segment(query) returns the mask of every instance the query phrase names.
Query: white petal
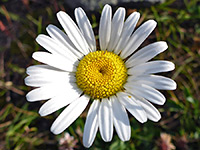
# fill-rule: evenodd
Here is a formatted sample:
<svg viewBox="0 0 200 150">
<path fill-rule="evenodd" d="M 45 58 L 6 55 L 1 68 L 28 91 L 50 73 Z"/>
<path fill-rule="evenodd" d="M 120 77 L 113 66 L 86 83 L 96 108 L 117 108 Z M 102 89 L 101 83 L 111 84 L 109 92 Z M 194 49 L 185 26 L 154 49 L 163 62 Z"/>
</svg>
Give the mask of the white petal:
<svg viewBox="0 0 200 150">
<path fill-rule="evenodd" d="M 94 100 L 88 112 L 84 128 L 83 137 L 83 145 L 88 148 L 91 146 L 94 141 L 94 139 L 95 139 L 98 128 L 98 113 L 100 104 L 99 100 Z"/>
<path fill-rule="evenodd" d="M 37 88 L 29 92 L 26 96 L 27 100 L 31 102 L 43 100 L 49 99 L 54 97 L 58 95 L 60 95 L 64 93 L 68 93 L 69 88 L 70 89 L 74 89 L 74 92 L 71 92 L 67 95 L 70 97 L 72 95 L 77 93 L 77 91 L 79 95 L 82 93 L 80 89 L 78 88 L 76 83 L 72 83 L 68 82 L 67 83 L 51 84 L 43 86 L 39 88 Z"/>
<path fill-rule="evenodd" d="M 96 42 L 92 28 L 92 27 L 85 13 L 82 8 L 78 7 L 80 8 L 76 8 L 75 10 L 75 14 L 76 20 L 81 31 L 92 51 L 96 51 Z"/>
<path fill-rule="evenodd" d="M 89 47 L 82 34 L 75 23 L 74 22 L 70 17 L 69 15 L 62 11 L 61 11 L 57 13 L 57 17 L 60 23 L 69 37 L 70 39 L 79 51 L 86 55 L 87 54 L 89 53 Z"/>
<path fill-rule="evenodd" d="M 48 74 L 53 74 L 51 73 L 55 74 L 64 73 L 69 73 L 64 71 L 63 71 L 59 69 L 52 67 L 48 65 L 35 65 L 33 66 L 29 66 L 26 71 L 27 74 L 29 75 L 33 75 Z"/>
<path fill-rule="evenodd" d="M 120 55 L 123 59 L 125 58 L 134 52 L 143 42 L 149 35 L 154 29 L 155 28 L 157 23 L 153 20 L 148 20 L 137 29 L 130 38 L 130 39 L 127 44 L 125 48 L 122 51 Z"/>
<path fill-rule="evenodd" d="M 124 86 L 126 90 L 132 94 L 137 96 L 142 97 L 152 102 L 153 103 L 160 105 L 163 105 L 165 103 L 166 99 L 165 99 L 164 95 L 157 90 L 147 85 L 143 84 L 139 84 L 133 83 L 135 84 L 128 83 L 127 82 Z"/>
<path fill-rule="evenodd" d="M 46 29 L 49 35 L 58 43 L 60 43 L 58 44 L 65 47 L 65 49 L 66 53 L 71 57 L 80 58 L 84 55 L 83 54 L 79 52 L 69 38 L 65 33 L 55 26 L 53 25 L 48 25 L 48 27 Z"/>
<path fill-rule="evenodd" d="M 106 98 L 105 98 L 103 99 L 102 99 L 99 110 L 98 115 L 98 119 L 100 132 L 101 136 L 104 141 L 108 142 L 112 140 L 113 132 L 113 115 L 111 106 L 111 102 Z"/>
<path fill-rule="evenodd" d="M 112 12 L 111 7 L 107 4 L 106 4 L 103 9 L 100 20 L 99 29 L 99 38 L 100 46 L 101 50 L 106 50 L 110 40 L 111 32 L 111 20 Z"/>
<path fill-rule="evenodd" d="M 54 122 L 51 127 L 51 132 L 53 132 L 55 134 L 60 134 L 62 132 L 72 124 L 80 115 L 84 110 L 86 107 L 89 101 L 89 97 L 85 95 L 82 96 L 76 100 L 67 107 L 64 110 L 58 117 Z"/>
<path fill-rule="evenodd" d="M 73 62 L 77 61 L 78 59 L 77 57 L 70 53 L 69 52 L 71 51 L 64 50 L 66 49 L 62 47 L 64 46 L 58 44 L 56 41 L 48 36 L 40 34 L 36 39 L 36 40 L 40 45 L 53 54 L 57 54 L 64 57 Z"/>
<path fill-rule="evenodd" d="M 157 73 L 166 72 L 174 70 L 175 66 L 172 62 L 168 61 L 153 61 L 145 63 L 144 63 L 136 66 L 132 68 L 128 69 L 127 73 L 131 75 L 137 76 L 143 74 L 150 74 Z"/>
<path fill-rule="evenodd" d="M 152 87 L 156 89 L 163 90 L 175 90 L 177 86 L 175 82 L 171 79 L 166 77 L 155 75 L 142 75 L 144 76 L 139 76 L 137 77 L 133 76 L 129 76 L 127 80 L 127 81 L 131 83 L 129 84 L 136 82 L 141 84 L 145 84 Z"/>
<path fill-rule="evenodd" d="M 114 126 L 119 137 L 122 141 L 127 141 L 129 140 L 131 135 L 131 131 L 128 115 L 124 107 L 119 101 L 116 96 L 114 96 L 110 97 L 110 99 L 112 104 L 113 116 L 113 120 Z"/>
<path fill-rule="evenodd" d="M 58 110 L 63 107 L 64 107 L 80 97 L 81 93 L 79 90 L 73 89 L 66 89 L 66 93 L 64 93 L 55 97 L 52 98 L 42 105 L 39 111 L 39 113 L 41 116 L 45 116 L 50 114 Z"/>
<path fill-rule="evenodd" d="M 143 123 L 147 121 L 147 118 L 146 113 L 142 107 L 138 104 L 133 96 L 127 93 L 123 92 L 119 92 L 118 91 L 117 96 L 119 100 L 125 107 L 139 122 Z"/>
<path fill-rule="evenodd" d="M 121 35 L 124 23 L 125 13 L 125 9 L 121 7 L 115 12 L 115 13 L 112 20 L 111 29 L 111 34 L 109 44 L 107 50 L 109 51 L 113 51 L 115 47 L 118 42 Z"/>
<path fill-rule="evenodd" d="M 49 24 L 46 28 L 47 33 L 55 40 L 60 44 L 62 45 L 66 45 L 68 48 L 68 46 L 74 48 L 72 49 L 76 49 L 76 48 L 72 42 L 69 38 L 67 34 L 66 34 L 61 30 L 57 27 L 55 25 Z"/>
<path fill-rule="evenodd" d="M 50 84 L 54 84 L 65 83 L 67 84 L 69 82 L 76 82 L 76 79 L 74 75 L 70 75 L 67 73 L 63 74 L 65 73 L 57 73 L 47 74 L 41 73 L 43 74 L 33 75 L 29 76 L 25 78 L 25 83 L 27 86 L 38 87 L 44 86 Z"/>
<path fill-rule="evenodd" d="M 60 55 L 55 55 L 45 52 L 34 52 L 32 56 L 34 59 L 38 61 L 51 66 L 65 71 L 74 72 L 76 71 L 76 67 L 74 65 L 76 64 L 72 64 L 72 62 L 67 59 L 63 59 L 65 58 L 58 56 Z"/>
<path fill-rule="evenodd" d="M 55 86 L 44 86 L 46 87 L 38 88 L 37 88 L 31 91 L 26 95 L 26 99 L 30 102 L 38 101 L 43 100 L 49 99 L 53 97 L 57 94 L 58 91 L 57 91 Z"/>
<path fill-rule="evenodd" d="M 155 122 L 159 121 L 161 117 L 160 113 L 151 103 L 144 99 L 138 99 L 138 101 L 136 102 L 140 103 L 140 104 L 144 109 L 147 115 L 148 119 L 149 119 Z"/>
<path fill-rule="evenodd" d="M 137 12 L 135 12 L 131 14 L 126 20 L 124 24 L 121 36 L 115 48 L 114 47 L 114 52 L 117 54 L 119 54 L 122 49 L 124 49 L 127 44 L 132 33 L 135 28 L 136 25 L 140 17 L 140 14 Z"/>
<path fill-rule="evenodd" d="M 155 56 L 164 51 L 168 48 L 167 43 L 163 41 L 158 41 L 160 42 L 156 42 L 147 46 L 146 46 L 143 48 L 139 50 L 134 54 L 126 61 L 126 65 L 128 68 L 131 67 L 135 66 L 139 64 L 144 63 L 155 57 Z"/>
</svg>

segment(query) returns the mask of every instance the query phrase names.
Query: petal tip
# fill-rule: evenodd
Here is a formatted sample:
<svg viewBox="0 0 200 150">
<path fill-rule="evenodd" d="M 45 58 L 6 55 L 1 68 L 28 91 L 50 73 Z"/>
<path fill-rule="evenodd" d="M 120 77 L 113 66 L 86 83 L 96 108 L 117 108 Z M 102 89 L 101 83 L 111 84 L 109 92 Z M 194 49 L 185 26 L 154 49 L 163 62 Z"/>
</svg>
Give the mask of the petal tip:
<svg viewBox="0 0 200 150">
<path fill-rule="evenodd" d="M 61 132 L 60 133 L 57 129 L 56 131 L 56 128 L 52 125 L 50 129 L 51 132 L 56 135 L 60 134 Z"/>
<path fill-rule="evenodd" d="M 62 17 L 61 16 L 65 15 L 67 14 L 63 11 L 59 11 L 56 15 L 58 19 Z"/>
<path fill-rule="evenodd" d="M 134 16 L 139 19 L 140 15 L 140 13 L 136 11 L 132 13 L 131 16 Z"/>
<path fill-rule="evenodd" d="M 58 15 L 65 13 L 64 11 L 61 11 L 57 12 L 57 16 Z"/>
<path fill-rule="evenodd" d="M 131 137 L 130 133 L 128 136 L 124 137 L 124 139 L 120 139 L 124 142 L 129 141 Z"/>
<path fill-rule="evenodd" d="M 177 84 L 174 80 L 173 83 L 173 84 L 172 88 L 173 86 L 172 90 L 176 90 L 177 88 Z"/>
<path fill-rule="evenodd" d="M 158 43 L 162 44 L 162 45 L 166 50 L 168 47 L 168 45 L 166 41 L 158 41 Z"/>
<path fill-rule="evenodd" d="M 161 118 L 161 116 L 160 116 L 154 120 L 151 121 L 158 122 Z"/>
<path fill-rule="evenodd" d="M 89 148 L 91 146 L 91 142 L 90 144 L 87 140 L 86 142 L 83 138 L 83 143 L 84 147 Z"/>
<path fill-rule="evenodd" d="M 140 13 L 136 11 L 135 13 L 134 11 L 135 14 L 140 16 Z"/>
<path fill-rule="evenodd" d="M 157 24 L 157 22 L 155 20 L 151 19 L 147 21 L 148 25 L 149 23 L 151 27 L 152 25 L 152 28 L 155 28 Z"/>
<path fill-rule="evenodd" d="M 108 8 L 108 11 L 111 11 L 112 9 L 110 5 L 108 4 L 106 4 L 103 8 L 102 12 L 106 11 Z"/>
<path fill-rule="evenodd" d="M 175 69 L 175 65 L 172 61 L 171 63 L 171 70 L 174 70 Z"/>
<path fill-rule="evenodd" d="M 165 101 L 166 103 L 166 98 L 164 96 L 163 101 L 159 101 L 161 102 L 156 104 L 160 105 L 164 105 Z"/>
<path fill-rule="evenodd" d="M 35 39 L 35 40 L 39 45 L 39 41 L 41 37 L 41 34 L 39 34 Z"/>
<path fill-rule="evenodd" d="M 75 8 L 74 13 L 77 14 L 77 10 L 78 12 L 80 7 L 76 7 L 78 8 Z"/>
<path fill-rule="evenodd" d="M 154 122 L 158 122 L 161 118 L 161 115 L 158 111 L 157 115 L 150 119 L 151 120 Z"/>
<path fill-rule="evenodd" d="M 43 107 L 41 107 L 38 112 L 40 116 L 42 116 L 43 117 L 47 115 L 45 114 L 43 109 L 41 108 Z"/>
<path fill-rule="evenodd" d="M 28 102 L 32 102 L 31 98 L 30 97 L 30 93 L 29 95 L 30 92 L 26 94 L 26 98 Z"/>
<path fill-rule="evenodd" d="M 46 30 L 50 30 L 49 29 L 54 27 L 54 25 L 50 24 L 46 27 Z"/>
<path fill-rule="evenodd" d="M 108 7 L 112 7 L 108 4 L 107 3 L 104 7 L 104 8 Z"/>
<path fill-rule="evenodd" d="M 145 119 L 138 121 L 141 123 L 143 123 L 148 122 L 146 121 L 148 120 L 146 116 Z"/>
<path fill-rule="evenodd" d="M 37 53 L 35 51 L 32 55 L 32 57 L 34 60 L 37 56 Z"/>
<path fill-rule="evenodd" d="M 125 12 L 125 8 L 123 7 L 122 7 L 117 8 L 121 11 Z"/>
<path fill-rule="evenodd" d="M 27 85 L 27 78 L 30 76 L 27 76 L 24 80 L 25 85 Z"/>
</svg>

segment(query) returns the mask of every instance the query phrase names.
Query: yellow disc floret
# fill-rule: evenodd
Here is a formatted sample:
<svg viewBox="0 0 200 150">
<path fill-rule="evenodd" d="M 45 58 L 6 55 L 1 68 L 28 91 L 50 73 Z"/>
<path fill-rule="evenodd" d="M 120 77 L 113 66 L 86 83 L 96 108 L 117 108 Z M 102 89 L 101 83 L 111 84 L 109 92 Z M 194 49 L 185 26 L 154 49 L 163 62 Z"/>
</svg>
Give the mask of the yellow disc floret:
<svg viewBox="0 0 200 150">
<path fill-rule="evenodd" d="M 111 96 L 115 94 L 119 91 L 123 89 L 123 85 L 126 81 L 127 77 L 127 70 L 125 66 L 124 61 L 117 55 L 111 52 L 105 51 L 95 51 L 97 52 L 92 52 L 85 56 L 80 62 L 77 68 L 76 76 L 76 80 L 78 87 L 82 89 L 84 93 L 90 96 L 95 99 L 99 99 L 104 98 Z"/>
</svg>

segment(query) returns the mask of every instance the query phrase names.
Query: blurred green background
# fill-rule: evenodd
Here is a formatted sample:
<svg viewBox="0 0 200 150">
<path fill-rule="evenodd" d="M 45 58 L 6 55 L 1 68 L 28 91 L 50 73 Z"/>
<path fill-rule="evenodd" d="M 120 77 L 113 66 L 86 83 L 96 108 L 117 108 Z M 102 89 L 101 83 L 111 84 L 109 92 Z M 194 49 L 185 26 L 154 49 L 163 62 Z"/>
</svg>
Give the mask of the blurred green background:
<svg viewBox="0 0 200 150">
<path fill-rule="evenodd" d="M 150 121 L 144 124 L 139 123 L 129 114 L 131 125 L 131 140 L 127 142 L 121 142 L 115 132 L 111 142 L 107 143 L 103 142 L 99 133 L 90 149 L 97 150 L 103 149 L 116 150 L 170 150 L 174 149 L 181 150 L 196 150 L 200 149 L 200 56 L 200 0 L 166 0 L 166 2 L 161 4 L 156 4 L 151 6 L 126 8 L 128 14 L 138 10 L 141 14 L 141 18 L 137 26 L 149 19 L 155 19 L 158 23 L 157 27 L 145 42 L 143 46 L 156 41 L 162 40 L 167 41 L 169 47 L 167 51 L 159 55 L 154 59 L 164 59 L 169 60 L 175 63 L 176 67 L 175 71 L 162 74 L 173 79 L 177 82 L 177 90 L 173 91 L 162 91 L 167 98 L 167 101 L 164 106 L 156 106 L 161 113 L 162 119 L 157 123 Z M 48 24 L 54 24 L 61 28 L 56 18 L 55 14 L 60 10 L 65 10 L 74 20 L 73 10 L 68 7 L 62 0 L 54 0 L 50 1 L 46 0 L 1 0 L 0 3 L 0 150 L 60 150 L 83 149 L 82 142 L 82 136 L 87 110 L 62 134 L 55 136 L 49 130 L 52 123 L 61 111 L 52 114 L 46 117 L 40 117 L 37 112 L 43 102 L 38 102 L 30 103 L 26 101 L 25 94 L 32 89 L 24 85 L 24 78 L 26 77 L 25 68 L 31 65 L 39 63 L 31 58 L 32 53 L 39 50 L 43 50 L 35 41 L 36 36 L 41 33 L 47 34 L 45 30 Z M 86 12 L 93 26 L 95 34 L 98 35 L 98 25 L 100 16 L 100 12 Z M 113 6 L 113 12 L 118 8 Z"/>
</svg>

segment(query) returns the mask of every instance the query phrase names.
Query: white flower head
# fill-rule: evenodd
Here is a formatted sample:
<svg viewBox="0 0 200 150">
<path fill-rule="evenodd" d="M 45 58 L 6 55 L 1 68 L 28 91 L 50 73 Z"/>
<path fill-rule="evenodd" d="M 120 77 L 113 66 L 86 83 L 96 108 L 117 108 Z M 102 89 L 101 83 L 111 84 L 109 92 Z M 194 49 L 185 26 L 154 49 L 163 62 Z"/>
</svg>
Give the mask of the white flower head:
<svg viewBox="0 0 200 150">
<path fill-rule="evenodd" d="M 125 9 L 120 7 L 112 17 L 112 11 L 110 5 L 105 5 L 100 19 L 99 30 L 99 37 L 100 49 L 96 47 L 96 42 L 91 25 L 84 11 L 80 8 L 75 8 L 75 16 L 78 27 L 74 22 L 65 12 L 61 11 L 57 13 L 57 18 L 64 29 L 65 33 L 52 24 L 47 27 L 47 31 L 50 36 L 40 34 L 35 40 L 49 52 L 37 52 L 33 53 L 33 58 L 38 61 L 45 64 L 27 67 L 27 74 L 30 75 L 24 79 L 27 86 L 37 87 L 27 94 L 27 100 L 31 102 L 43 100 L 49 100 L 43 104 L 39 111 L 40 116 L 46 116 L 66 106 L 67 106 L 53 123 L 50 130 L 55 134 L 59 134 L 71 125 L 85 109 L 89 102 L 91 103 L 86 119 L 83 136 L 83 143 L 85 147 L 90 147 L 94 141 L 98 128 L 99 128 L 102 139 L 107 142 L 112 140 L 114 126 L 119 137 L 122 141 L 126 141 L 130 139 L 131 130 L 127 112 L 128 110 L 139 122 L 144 123 L 149 119 L 156 122 L 162 117 L 159 112 L 152 104 L 163 105 L 167 99 L 157 90 L 172 90 L 176 89 L 176 83 L 169 78 L 154 74 L 173 70 L 175 67 L 173 63 L 168 61 L 149 61 L 154 57 L 168 48 L 167 44 L 163 41 L 155 42 L 136 51 L 157 25 L 153 19 L 147 21 L 134 31 L 136 25 L 141 15 L 137 12 L 133 12 L 125 21 Z"/>
</svg>

